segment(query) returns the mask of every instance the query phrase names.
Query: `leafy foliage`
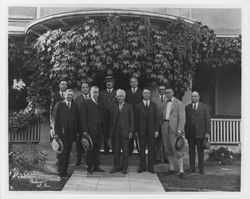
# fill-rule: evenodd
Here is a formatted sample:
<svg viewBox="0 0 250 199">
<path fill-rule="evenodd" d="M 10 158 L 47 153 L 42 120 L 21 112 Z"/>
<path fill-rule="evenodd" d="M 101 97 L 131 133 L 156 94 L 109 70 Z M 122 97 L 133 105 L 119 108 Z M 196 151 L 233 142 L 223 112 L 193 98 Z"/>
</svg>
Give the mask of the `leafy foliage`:
<svg viewBox="0 0 250 199">
<path fill-rule="evenodd" d="M 58 84 L 61 79 L 67 79 L 70 85 L 74 83 L 79 84 L 84 79 L 91 83 L 97 77 L 111 71 L 116 75 L 122 73 L 131 76 L 142 77 L 149 82 L 153 80 L 157 82 L 172 86 L 176 93 L 183 94 L 190 85 L 191 79 L 197 67 L 208 66 L 214 67 L 229 64 L 236 64 L 240 63 L 240 50 L 241 46 L 240 39 L 235 42 L 229 41 L 230 45 L 223 40 L 218 40 L 213 30 L 198 22 L 192 24 L 184 22 L 181 18 L 166 24 L 156 25 L 151 23 L 148 17 L 144 17 L 127 21 L 122 21 L 119 16 L 113 15 L 103 19 L 96 20 L 86 17 L 82 23 L 69 27 L 48 31 L 42 35 L 34 42 L 27 38 L 26 49 L 27 54 L 25 68 L 31 72 L 30 78 L 29 97 L 42 107 L 48 110 L 51 90 Z M 228 56 L 226 48 L 230 48 Z M 230 57 L 231 52 L 234 56 Z"/>
<path fill-rule="evenodd" d="M 44 163 L 46 160 L 46 154 L 42 153 L 43 152 L 38 153 L 37 151 L 34 151 L 33 156 L 29 158 L 25 156 L 23 152 L 19 152 L 15 150 L 11 149 L 9 153 L 9 186 L 11 187 L 15 182 L 16 181 L 22 177 L 23 176 L 32 173 L 34 169 L 35 169 L 40 165 L 44 164 Z"/>
</svg>

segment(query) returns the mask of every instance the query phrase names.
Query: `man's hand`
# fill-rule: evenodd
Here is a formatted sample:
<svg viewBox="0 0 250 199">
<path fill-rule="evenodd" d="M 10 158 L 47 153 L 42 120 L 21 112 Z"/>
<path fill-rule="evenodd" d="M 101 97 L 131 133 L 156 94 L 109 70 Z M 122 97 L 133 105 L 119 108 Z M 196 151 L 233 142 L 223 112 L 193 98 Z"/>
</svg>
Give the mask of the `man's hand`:
<svg viewBox="0 0 250 199">
<path fill-rule="evenodd" d="M 131 132 L 129 132 L 129 138 L 130 140 L 133 136 L 133 133 Z"/>
<path fill-rule="evenodd" d="M 207 132 L 205 135 L 205 138 L 209 139 L 210 136 Z"/>
<path fill-rule="evenodd" d="M 86 132 L 81 133 L 84 135 L 85 135 L 89 134 Z"/>
<path fill-rule="evenodd" d="M 56 134 L 54 134 L 53 138 L 58 139 L 58 135 Z"/>
<path fill-rule="evenodd" d="M 179 135 L 184 136 L 184 132 L 183 132 L 179 130 L 178 129 L 177 135 Z"/>
<path fill-rule="evenodd" d="M 159 135 L 159 132 L 155 131 L 154 135 L 156 139 Z"/>
<path fill-rule="evenodd" d="M 138 132 L 135 132 L 135 137 L 138 137 Z"/>
</svg>

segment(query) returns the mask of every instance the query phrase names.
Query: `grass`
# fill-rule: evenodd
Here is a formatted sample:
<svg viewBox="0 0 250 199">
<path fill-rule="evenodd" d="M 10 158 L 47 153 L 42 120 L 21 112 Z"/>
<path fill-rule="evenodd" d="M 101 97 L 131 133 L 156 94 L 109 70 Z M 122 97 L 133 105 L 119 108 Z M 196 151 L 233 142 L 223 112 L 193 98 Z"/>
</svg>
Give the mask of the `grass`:
<svg viewBox="0 0 250 199">
<path fill-rule="evenodd" d="M 184 179 L 179 178 L 178 174 L 167 176 L 165 171 L 161 173 L 158 173 L 159 180 L 160 180 L 166 192 L 187 191 L 202 191 L 206 192 L 211 191 L 223 191 L 236 192 L 240 191 L 240 187 L 241 183 L 240 174 L 227 172 L 229 173 L 227 175 L 225 172 L 222 174 L 211 174 L 200 175 L 198 172 L 194 174 L 186 174 L 186 178 Z M 225 167 L 228 169 L 230 166 Z M 233 168 L 236 165 L 232 165 Z"/>
</svg>

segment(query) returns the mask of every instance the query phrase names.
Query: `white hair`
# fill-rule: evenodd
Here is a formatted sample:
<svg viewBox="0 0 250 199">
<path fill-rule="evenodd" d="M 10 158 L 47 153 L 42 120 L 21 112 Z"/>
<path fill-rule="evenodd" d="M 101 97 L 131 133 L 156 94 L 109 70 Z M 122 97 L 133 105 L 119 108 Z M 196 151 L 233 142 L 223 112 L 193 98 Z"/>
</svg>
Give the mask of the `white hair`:
<svg viewBox="0 0 250 199">
<path fill-rule="evenodd" d="M 65 92 L 66 96 L 68 93 L 69 92 L 74 92 L 73 89 L 67 89 Z"/>
<path fill-rule="evenodd" d="M 90 93 L 92 93 L 96 90 L 100 91 L 98 90 L 100 89 L 96 86 L 92 86 L 90 90 Z"/>
<path fill-rule="evenodd" d="M 125 97 L 126 96 L 126 92 L 124 90 L 120 89 L 119 88 L 116 92 L 116 96 L 118 96 L 120 94 L 124 96 Z"/>
</svg>

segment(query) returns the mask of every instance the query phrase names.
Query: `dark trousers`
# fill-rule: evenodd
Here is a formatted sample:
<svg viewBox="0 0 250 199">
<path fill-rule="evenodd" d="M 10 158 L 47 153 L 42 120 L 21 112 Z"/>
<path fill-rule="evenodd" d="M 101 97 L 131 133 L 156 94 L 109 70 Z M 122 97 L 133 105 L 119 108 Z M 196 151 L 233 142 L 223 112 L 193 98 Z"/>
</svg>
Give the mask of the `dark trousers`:
<svg viewBox="0 0 250 199">
<path fill-rule="evenodd" d="M 202 148 L 204 138 L 198 139 L 194 137 L 190 137 L 189 139 L 188 137 L 189 151 L 189 161 L 190 169 L 195 169 L 195 146 L 197 146 L 198 158 L 198 168 L 201 170 L 203 170 L 204 153 L 203 146 Z"/>
<path fill-rule="evenodd" d="M 148 170 L 153 170 L 154 165 L 155 145 L 155 139 L 153 135 L 152 135 L 144 134 L 146 135 L 139 136 L 140 148 L 140 169 L 144 170 L 145 168 L 146 170 L 146 156 L 145 152 L 146 146 L 148 149 Z"/>
<path fill-rule="evenodd" d="M 77 159 L 77 163 L 79 163 L 80 164 L 82 159 L 83 149 L 81 143 L 81 136 L 78 136 L 77 134 L 76 141 L 76 147 Z"/>
<path fill-rule="evenodd" d="M 108 143 L 109 135 L 110 132 L 109 131 L 110 127 L 109 129 L 110 125 L 110 115 L 108 114 L 110 114 L 107 110 L 105 113 L 105 119 L 104 117 L 105 121 L 104 121 L 105 123 L 105 127 L 103 139 L 104 148 L 104 152 L 107 152 L 105 153 L 109 152 L 109 150 L 110 148 Z"/>
<path fill-rule="evenodd" d="M 129 142 L 129 138 L 127 137 L 122 136 L 121 131 L 121 129 L 117 128 L 115 134 L 113 137 L 114 149 L 114 169 L 119 169 L 120 167 L 124 170 L 127 170 L 128 168 L 128 152 Z M 121 150 L 122 148 L 122 152 L 121 154 Z"/>
<path fill-rule="evenodd" d="M 57 155 L 58 161 L 58 176 L 62 177 L 66 176 L 69 163 L 71 148 L 72 150 L 72 143 L 73 139 L 71 134 L 70 133 L 66 133 L 64 134 L 59 136 L 59 137 L 63 143 L 63 149 L 62 153 Z"/>
<path fill-rule="evenodd" d="M 101 143 L 101 135 L 97 135 L 96 137 L 91 137 L 92 139 L 93 144 L 93 148 L 92 149 L 87 151 L 87 154 L 86 159 L 87 165 L 89 169 L 96 168 L 99 166 L 99 158 Z"/>
</svg>

